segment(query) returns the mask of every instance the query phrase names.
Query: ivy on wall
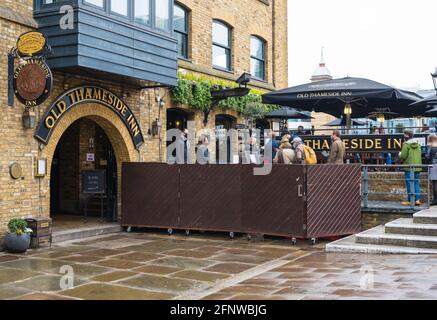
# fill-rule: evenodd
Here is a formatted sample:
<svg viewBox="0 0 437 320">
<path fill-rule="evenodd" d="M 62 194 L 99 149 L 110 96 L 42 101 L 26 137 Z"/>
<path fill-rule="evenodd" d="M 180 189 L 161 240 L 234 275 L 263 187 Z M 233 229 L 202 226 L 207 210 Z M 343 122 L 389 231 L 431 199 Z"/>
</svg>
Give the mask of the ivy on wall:
<svg viewBox="0 0 437 320">
<path fill-rule="evenodd" d="M 173 101 L 190 106 L 192 108 L 198 110 L 207 111 L 212 107 L 211 90 L 221 90 L 239 87 L 236 83 L 189 74 L 185 74 L 179 73 L 179 78 L 176 86 L 171 91 L 171 96 Z M 218 107 L 224 110 L 233 110 L 241 113 L 244 117 L 254 119 L 261 118 L 267 113 L 279 108 L 279 106 L 273 105 L 263 104 L 261 95 L 265 93 L 259 90 L 252 89 L 248 95 L 240 97 L 232 97 L 218 102 Z"/>
</svg>

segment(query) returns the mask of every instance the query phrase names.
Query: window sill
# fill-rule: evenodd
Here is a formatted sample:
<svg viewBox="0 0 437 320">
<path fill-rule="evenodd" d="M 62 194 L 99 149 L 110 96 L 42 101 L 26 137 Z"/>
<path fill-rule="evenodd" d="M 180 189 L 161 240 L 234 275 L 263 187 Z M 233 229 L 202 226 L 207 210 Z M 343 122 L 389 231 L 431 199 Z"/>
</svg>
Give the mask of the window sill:
<svg viewBox="0 0 437 320">
<path fill-rule="evenodd" d="M 213 66 L 212 69 L 215 70 L 226 73 L 234 75 L 235 73 L 231 70 L 230 70 L 223 68 L 215 66 Z"/>
</svg>

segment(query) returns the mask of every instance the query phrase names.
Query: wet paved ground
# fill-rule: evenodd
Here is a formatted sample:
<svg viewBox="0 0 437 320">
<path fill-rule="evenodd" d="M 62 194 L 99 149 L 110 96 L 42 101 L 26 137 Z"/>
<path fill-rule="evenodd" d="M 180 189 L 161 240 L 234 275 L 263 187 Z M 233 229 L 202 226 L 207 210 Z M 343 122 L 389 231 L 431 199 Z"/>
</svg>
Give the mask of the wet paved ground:
<svg viewBox="0 0 437 320">
<path fill-rule="evenodd" d="M 311 247 L 307 242 L 300 241 L 296 247 L 285 240 L 253 240 L 249 242 L 244 238 L 231 240 L 222 234 L 195 234 L 188 237 L 181 235 L 168 236 L 161 233 L 124 233 L 61 244 L 48 249 L 31 251 L 24 255 L 0 254 L 0 299 L 251 299 L 437 299 L 437 256 L 334 254 L 325 254 L 323 242 Z M 68 284 L 60 270 L 66 271 L 70 265 L 74 271 L 74 288 L 60 286 Z"/>
</svg>

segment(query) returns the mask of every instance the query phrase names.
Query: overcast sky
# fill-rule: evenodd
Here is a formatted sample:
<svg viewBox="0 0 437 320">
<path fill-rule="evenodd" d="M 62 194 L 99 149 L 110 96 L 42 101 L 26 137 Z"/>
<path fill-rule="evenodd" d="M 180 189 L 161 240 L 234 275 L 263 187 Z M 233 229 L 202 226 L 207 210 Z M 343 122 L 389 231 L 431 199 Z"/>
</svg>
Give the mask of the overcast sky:
<svg viewBox="0 0 437 320">
<path fill-rule="evenodd" d="M 437 66 L 437 0 L 289 0 L 289 84 L 294 85 L 307 83 L 319 63 L 321 47 L 324 47 L 326 64 L 335 78 L 347 76 L 364 77 L 390 85 L 405 88 L 419 87 L 423 89 L 434 88 L 430 74 Z"/>
</svg>

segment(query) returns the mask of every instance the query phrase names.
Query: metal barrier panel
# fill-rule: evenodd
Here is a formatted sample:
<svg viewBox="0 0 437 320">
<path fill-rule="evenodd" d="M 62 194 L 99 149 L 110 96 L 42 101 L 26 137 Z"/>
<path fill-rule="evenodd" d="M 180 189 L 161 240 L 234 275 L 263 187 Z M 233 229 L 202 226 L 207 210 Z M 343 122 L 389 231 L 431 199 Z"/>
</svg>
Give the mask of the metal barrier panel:
<svg viewBox="0 0 437 320">
<path fill-rule="evenodd" d="M 241 173 L 242 178 L 242 190 L 243 208 L 242 229 L 248 232 L 291 237 L 304 237 L 304 232 L 303 228 L 304 222 L 304 205 L 303 192 L 305 184 L 304 166 L 300 165 L 274 165 L 272 171 L 269 175 L 261 176 L 257 176 L 253 175 L 253 166 L 243 166 Z"/>
<path fill-rule="evenodd" d="M 181 214 L 180 227 L 184 229 L 193 230 L 232 231 L 237 232 L 241 230 L 241 183 L 240 181 L 241 165 L 182 165 L 180 170 L 181 194 Z"/>
<path fill-rule="evenodd" d="M 135 226 L 165 228 L 177 228 L 179 224 L 179 166 L 154 163 L 124 163 L 122 171 L 122 215 L 121 222 L 123 226 Z"/>
<path fill-rule="evenodd" d="M 307 237 L 311 238 L 320 237 L 353 234 L 361 231 L 361 198 L 360 194 L 361 176 L 361 165 L 316 165 L 314 166 L 307 166 L 307 188 L 306 192 L 307 196 Z"/>
</svg>

